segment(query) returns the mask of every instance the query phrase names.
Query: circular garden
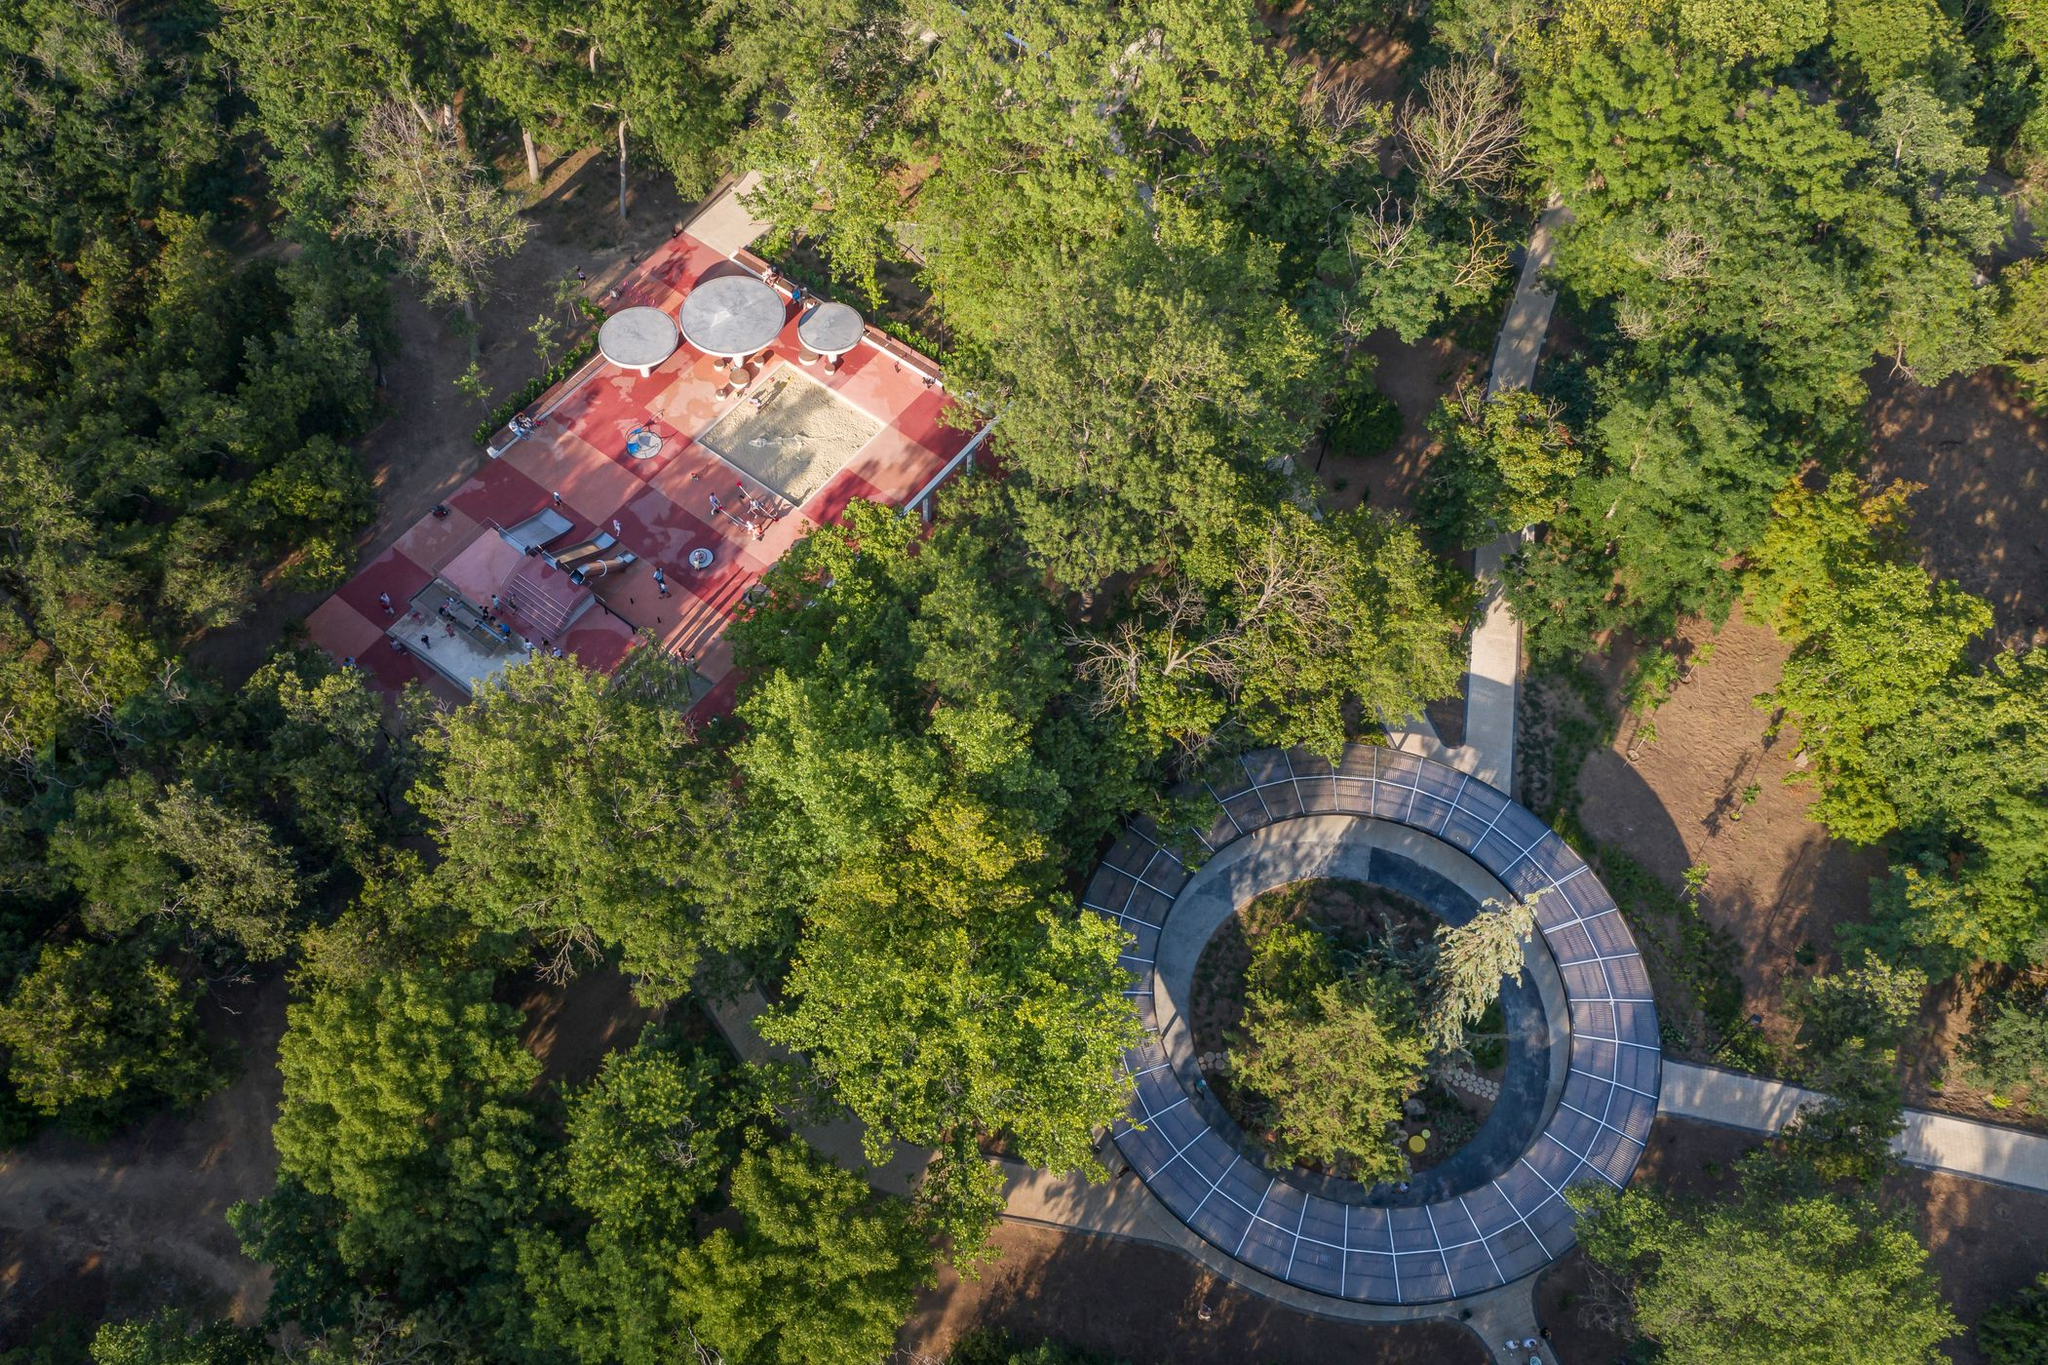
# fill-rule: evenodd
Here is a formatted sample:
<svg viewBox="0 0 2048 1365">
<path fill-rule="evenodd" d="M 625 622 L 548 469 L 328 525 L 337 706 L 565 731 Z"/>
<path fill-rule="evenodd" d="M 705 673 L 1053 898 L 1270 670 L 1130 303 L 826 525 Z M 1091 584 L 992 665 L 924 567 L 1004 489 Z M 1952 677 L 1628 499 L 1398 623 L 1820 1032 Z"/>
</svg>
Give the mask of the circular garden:
<svg viewBox="0 0 2048 1365">
<path fill-rule="evenodd" d="M 1477 1000 L 1476 1018 L 1456 1020 L 1461 1042 L 1450 1055 L 1434 1059 L 1427 1019 L 1439 986 L 1438 941 L 1447 927 L 1419 902 L 1382 886 L 1345 878 L 1321 878 L 1292 883 L 1253 898 L 1215 932 L 1198 961 L 1188 1013 L 1199 1067 L 1216 1101 L 1252 1143 L 1305 1170 L 1369 1184 L 1405 1181 L 1468 1143 L 1493 1111 L 1508 1042 L 1497 994 Z"/>
<path fill-rule="evenodd" d="M 1376 1304 L 1428 1304 L 1484 1292 L 1538 1271 L 1573 1245 L 1575 1213 L 1566 1192 L 1579 1183 L 1627 1184 L 1655 1116 L 1660 1064 L 1656 1016 L 1644 967 L 1615 903 L 1565 841 L 1499 792 L 1444 765 L 1381 748 L 1351 745 L 1336 764 L 1306 752 L 1257 751 L 1183 796 L 1176 809 L 1202 809 L 1192 830 L 1165 831 L 1141 818 L 1110 848 L 1089 885 L 1085 904 L 1125 929 L 1132 998 L 1148 1033 L 1125 1057 L 1133 1087 L 1127 1120 L 1112 1129 L 1117 1148 L 1157 1199 L 1196 1234 L 1246 1268 L 1310 1291 Z"/>
</svg>

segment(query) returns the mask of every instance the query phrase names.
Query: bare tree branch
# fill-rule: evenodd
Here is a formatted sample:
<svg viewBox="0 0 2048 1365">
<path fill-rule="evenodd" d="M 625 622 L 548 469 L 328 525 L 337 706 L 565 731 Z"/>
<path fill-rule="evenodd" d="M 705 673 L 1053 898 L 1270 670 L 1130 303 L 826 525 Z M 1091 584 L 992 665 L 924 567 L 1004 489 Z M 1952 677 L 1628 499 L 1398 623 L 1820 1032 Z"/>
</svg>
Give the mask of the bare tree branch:
<svg viewBox="0 0 2048 1365">
<path fill-rule="evenodd" d="M 1506 79 L 1491 66 L 1473 62 L 1456 62 L 1430 72 L 1423 80 L 1421 101 L 1411 100 L 1403 110 L 1400 133 L 1426 189 L 1433 194 L 1461 184 L 1485 191 L 1507 180 L 1515 170 L 1523 126 Z"/>
</svg>

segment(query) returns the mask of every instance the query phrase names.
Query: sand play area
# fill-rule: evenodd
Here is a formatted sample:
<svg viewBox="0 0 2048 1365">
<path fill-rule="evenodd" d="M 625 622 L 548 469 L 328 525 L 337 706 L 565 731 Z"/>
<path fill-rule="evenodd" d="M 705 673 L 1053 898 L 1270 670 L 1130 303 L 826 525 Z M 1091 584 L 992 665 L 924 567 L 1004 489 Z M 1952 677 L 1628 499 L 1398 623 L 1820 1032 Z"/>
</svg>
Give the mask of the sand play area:
<svg viewBox="0 0 2048 1365">
<path fill-rule="evenodd" d="M 881 424 L 786 363 L 775 367 L 753 385 L 748 395 L 762 400 L 759 407 L 740 401 L 698 440 L 796 507 L 803 504 L 881 430 Z"/>
</svg>

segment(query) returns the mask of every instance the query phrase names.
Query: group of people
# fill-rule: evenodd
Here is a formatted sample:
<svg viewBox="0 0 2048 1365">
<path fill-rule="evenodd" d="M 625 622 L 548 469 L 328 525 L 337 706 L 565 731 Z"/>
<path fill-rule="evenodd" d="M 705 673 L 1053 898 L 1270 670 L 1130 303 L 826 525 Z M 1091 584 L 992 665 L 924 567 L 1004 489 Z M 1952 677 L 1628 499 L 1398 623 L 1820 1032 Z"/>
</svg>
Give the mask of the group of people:
<svg viewBox="0 0 2048 1365">
<path fill-rule="evenodd" d="M 714 517 L 722 515 L 742 527 L 757 541 L 765 537 L 766 528 L 776 519 L 777 512 L 754 495 L 742 484 L 735 484 L 736 491 L 745 511 L 745 516 L 734 514 L 715 493 L 709 495 L 709 510 Z"/>
</svg>

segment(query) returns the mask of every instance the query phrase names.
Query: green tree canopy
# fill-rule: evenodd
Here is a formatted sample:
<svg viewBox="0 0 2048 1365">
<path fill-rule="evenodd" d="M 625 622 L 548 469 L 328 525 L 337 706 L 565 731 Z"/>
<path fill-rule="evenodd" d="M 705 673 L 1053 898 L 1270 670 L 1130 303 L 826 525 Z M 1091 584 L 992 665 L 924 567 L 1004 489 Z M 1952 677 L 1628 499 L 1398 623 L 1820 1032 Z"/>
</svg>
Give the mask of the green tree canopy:
<svg viewBox="0 0 2048 1365">
<path fill-rule="evenodd" d="M 1798 728 L 1822 788 L 1813 810 L 1838 835 L 1870 843 L 1898 832 L 1900 860 L 1874 898 L 1880 930 L 1952 965 L 1959 959 L 2024 960 L 2048 955 L 2048 923 L 2040 909 L 2048 874 L 2048 708 L 2043 699 L 2044 658 L 2036 651 L 2000 653 L 1979 669 L 1969 663 L 1974 640 L 1993 624 L 1989 605 L 1922 571 L 1903 532 L 1904 487 L 1874 493 L 1844 473 L 1817 492 L 1795 483 L 1782 493 L 1747 576 L 1753 601 L 1796 646 L 1771 700 Z"/>
<path fill-rule="evenodd" d="M 1426 552 L 1414 530 L 1390 516 L 1359 509 L 1314 519 L 1289 503 L 1271 513 L 1249 512 L 1217 550 L 1190 557 L 1188 577 L 1146 582 L 1136 589 L 1131 611 L 1107 634 L 1078 639 L 1082 674 L 1099 688 L 1102 706 L 1124 710 L 1151 744 L 1198 755 L 1218 743 L 1308 746 L 1335 759 L 1352 731 L 1345 709 L 1356 702 L 1368 719 L 1398 722 L 1419 714 L 1430 699 L 1453 692 L 1464 667 L 1462 632 L 1474 600 L 1469 579 L 1447 571 Z"/>
<path fill-rule="evenodd" d="M 1482 397 L 1472 391 L 1444 401 L 1431 418 L 1430 430 L 1443 446 L 1431 464 L 1425 499 L 1426 515 L 1461 544 L 1474 547 L 1498 534 L 1549 521 L 1561 510 L 1565 490 L 1586 460 L 1553 406 L 1524 389 Z"/>
<path fill-rule="evenodd" d="M 689 681 L 682 665 L 660 649 L 642 645 L 610 678 L 569 659 L 530 658 L 464 707 L 445 712 L 420 740 L 435 761 L 411 794 L 444 853 L 440 871 L 451 896 L 491 931 L 532 933 L 565 958 L 578 949 L 616 948 L 648 998 L 665 1000 L 683 992 L 703 950 L 742 948 L 759 935 L 754 922 L 698 895 L 699 845 L 723 817 L 726 795 L 715 752 L 698 745 L 682 714 Z"/>
<path fill-rule="evenodd" d="M 222 1079 L 211 1048 L 200 1033 L 193 998 L 176 973 L 132 944 L 77 943 L 43 947 L 0 1005 L 0 1050 L 4 1050 L 8 1081 L 21 1101 L 89 1136 L 104 1136 L 139 1108 L 158 1103 L 185 1109 L 197 1103 Z"/>
<path fill-rule="evenodd" d="M 1787 1190 L 1767 1159 L 1744 1162 L 1739 1194 L 1719 1204 L 1681 1201 L 1641 1187 L 1619 1192 L 1587 1185 L 1572 1190 L 1580 1243 L 1592 1261 L 1623 1278 L 1635 1329 L 1672 1356 L 1703 1365 L 1820 1365 L 1825 1362 L 1871 1365 L 1889 1361 L 1938 1362 L 1946 1357 L 1939 1346 L 1960 1329 L 1940 1297 L 1923 1248 L 1902 1216 L 1885 1213 L 1869 1195 Z"/>
<path fill-rule="evenodd" d="M 1242 1038 L 1229 1051 L 1233 1082 L 1261 1102 L 1279 1154 L 1289 1160 L 1308 1159 L 1345 1172 L 1366 1184 L 1403 1177 L 1408 1167 L 1388 1131 L 1402 1117 L 1402 1103 L 1419 1087 L 1429 1051 L 1412 986 L 1393 971 L 1360 970 L 1341 978 L 1321 936 L 1308 928 L 1284 926 L 1263 933 L 1254 944 Z"/>
<path fill-rule="evenodd" d="M 675 1301 L 685 1253 L 695 1245 L 696 1218 L 714 1198 L 734 1162 L 745 1081 L 725 1072 L 715 1060 L 650 1029 L 633 1049 L 609 1055 L 598 1078 L 568 1097 L 563 1192 L 582 1220 L 588 1220 L 579 1244 L 551 1229 L 523 1229 L 515 1235 L 531 1308 L 533 1349 L 565 1352 L 581 1362 L 653 1365 L 672 1359 L 688 1328 Z"/>
<path fill-rule="evenodd" d="M 748 1147 L 732 1174 L 730 1200 L 739 1228 L 719 1227 L 682 1255 L 675 1295 L 684 1330 L 682 1342 L 715 1350 L 732 1365 L 827 1365 L 851 1359 L 880 1359 L 888 1354 L 931 1261 L 902 1201 L 876 1196 L 859 1178 L 840 1170 L 797 1140 Z"/>
<path fill-rule="evenodd" d="M 317 1329 L 339 1324 L 349 1303 L 334 1298 L 337 1274 L 410 1310 L 445 1304 L 467 1321 L 486 1325 L 500 1310 L 492 1306 L 513 1278 L 511 1230 L 533 1212 L 543 1192 L 533 1178 L 540 1136 L 528 1105 L 540 1065 L 517 1040 L 518 1012 L 492 1002 L 489 973 L 426 965 L 373 975 L 356 985 L 321 988 L 290 1007 L 278 1058 L 285 1090 L 273 1134 L 279 1154 L 278 1192 L 235 1215 L 248 1253 L 277 1267 L 274 1312 Z"/>
</svg>

